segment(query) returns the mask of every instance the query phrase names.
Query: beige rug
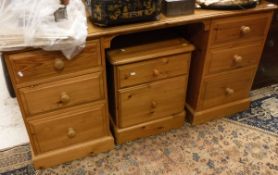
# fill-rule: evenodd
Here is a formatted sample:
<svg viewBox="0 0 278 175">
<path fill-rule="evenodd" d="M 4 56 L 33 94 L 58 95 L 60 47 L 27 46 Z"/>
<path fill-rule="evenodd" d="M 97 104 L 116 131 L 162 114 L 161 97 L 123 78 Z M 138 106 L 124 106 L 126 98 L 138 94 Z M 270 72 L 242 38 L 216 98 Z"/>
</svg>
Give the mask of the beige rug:
<svg viewBox="0 0 278 175">
<path fill-rule="evenodd" d="M 278 137 L 272 134 L 268 134 L 252 127 L 247 127 L 237 124 L 226 119 L 221 119 L 210 123 L 193 127 L 186 124 L 183 128 L 175 130 L 169 132 L 139 140 L 118 146 L 113 150 L 107 153 L 103 153 L 77 160 L 48 169 L 37 171 L 36 174 L 47 175 L 130 175 L 200 175 L 218 174 L 243 175 L 278 175 Z M 0 153 L 0 175 L 22 175 L 35 173 L 30 165 L 30 160 L 29 145 L 19 147 L 6 151 Z"/>
</svg>

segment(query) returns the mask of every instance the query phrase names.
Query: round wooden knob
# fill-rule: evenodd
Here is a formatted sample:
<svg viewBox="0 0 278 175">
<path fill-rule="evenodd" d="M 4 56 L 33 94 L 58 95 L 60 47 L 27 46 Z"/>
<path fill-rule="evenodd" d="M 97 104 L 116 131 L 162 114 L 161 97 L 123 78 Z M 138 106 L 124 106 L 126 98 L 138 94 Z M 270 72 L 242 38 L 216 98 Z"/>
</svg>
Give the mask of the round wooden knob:
<svg viewBox="0 0 278 175">
<path fill-rule="evenodd" d="M 61 95 L 61 102 L 64 104 L 68 103 L 70 101 L 70 97 L 66 92 L 62 92 Z"/>
<path fill-rule="evenodd" d="M 236 55 L 234 55 L 234 62 L 238 64 L 242 62 L 243 59 L 242 56 Z"/>
<path fill-rule="evenodd" d="M 76 131 L 72 128 L 68 128 L 67 136 L 70 138 L 74 138 L 76 135 Z"/>
<path fill-rule="evenodd" d="M 64 61 L 61 59 L 57 58 L 56 60 L 55 58 L 54 64 L 54 68 L 57 70 L 63 70 L 64 68 Z"/>
<path fill-rule="evenodd" d="M 158 107 L 157 106 L 157 102 L 156 101 L 152 101 L 151 103 L 151 107 L 154 108 Z"/>
<path fill-rule="evenodd" d="M 155 69 L 153 71 L 153 75 L 155 76 L 159 76 L 160 74 L 159 70 Z"/>
<path fill-rule="evenodd" d="M 248 26 L 241 26 L 241 28 L 240 29 L 242 34 L 247 34 L 251 32 L 251 28 Z"/>
<path fill-rule="evenodd" d="M 234 90 L 230 88 L 226 88 L 225 91 L 226 91 L 226 95 L 230 95 L 234 94 Z"/>
</svg>

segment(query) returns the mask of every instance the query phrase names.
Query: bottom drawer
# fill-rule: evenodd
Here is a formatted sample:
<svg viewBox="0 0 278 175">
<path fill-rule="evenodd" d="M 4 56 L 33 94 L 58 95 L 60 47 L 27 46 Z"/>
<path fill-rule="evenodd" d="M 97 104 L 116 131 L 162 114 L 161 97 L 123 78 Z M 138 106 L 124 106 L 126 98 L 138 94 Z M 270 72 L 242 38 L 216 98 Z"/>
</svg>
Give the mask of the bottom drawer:
<svg viewBox="0 0 278 175">
<path fill-rule="evenodd" d="M 33 119 L 30 119 L 28 122 L 31 132 L 33 141 L 34 141 L 36 149 L 35 150 L 36 153 L 40 153 L 64 147 L 78 143 L 90 140 L 104 136 L 106 132 L 107 127 L 105 108 L 104 104 L 89 104 L 85 105 L 72 108 L 64 112 L 59 114 L 56 111 L 56 115 L 54 112 L 43 115 L 37 116 Z"/>
<path fill-rule="evenodd" d="M 242 70 L 235 71 L 227 73 L 220 74 L 216 76 L 208 77 L 205 79 L 202 85 L 201 92 L 200 108 L 197 110 L 208 108 L 238 100 L 249 97 L 249 92 L 252 85 L 253 79 L 256 71 L 256 67 L 250 67 L 250 68 Z"/>
<path fill-rule="evenodd" d="M 130 126 L 160 118 L 177 113 L 184 111 L 185 96 L 187 80 L 187 76 L 181 76 L 154 82 L 145 84 L 130 88 L 123 89 L 118 92 L 118 99 L 119 103 L 118 110 L 118 127 L 122 128 Z"/>
</svg>

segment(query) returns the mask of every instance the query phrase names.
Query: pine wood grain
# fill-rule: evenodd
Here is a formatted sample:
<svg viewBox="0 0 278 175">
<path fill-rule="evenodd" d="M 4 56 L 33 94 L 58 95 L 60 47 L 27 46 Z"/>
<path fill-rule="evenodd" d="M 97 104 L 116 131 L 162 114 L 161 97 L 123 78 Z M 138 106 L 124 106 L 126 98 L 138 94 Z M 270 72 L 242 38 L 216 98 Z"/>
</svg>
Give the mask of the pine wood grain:
<svg viewBox="0 0 278 175">
<path fill-rule="evenodd" d="M 269 20 L 272 16 L 272 13 L 262 13 L 260 14 L 256 14 L 237 17 L 224 18 L 217 20 L 213 20 L 211 25 L 212 35 L 210 41 L 210 47 L 214 47 L 223 45 L 229 43 L 235 43 L 233 42 L 239 43 L 245 41 L 263 40 L 265 36 L 266 36 L 268 32 L 268 28 Z M 248 28 L 249 29 L 244 32 L 244 28 Z"/>
<path fill-rule="evenodd" d="M 189 80 L 189 92 L 188 92 L 186 108 L 190 114 L 188 115 L 192 123 L 200 123 L 215 119 L 244 110 L 248 108 L 249 100 L 249 92 L 251 88 L 259 61 L 270 24 L 273 12 L 271 11 L 263 13 L 251 14 L 241 16 L 237 16 L 226 18 L 215 19 L 211 21 L 211 27 L 209 31 L 199 30 L 201 36 L 206 36 L 207 40 L 201 40 L 197 37 L 191 37 L 193 44 L 196 43 L 198 52 L 193 54 L 192 60 L 200 60 L 200 62 L 195 61 L 191 67 L 190 78 L 193 72 L 197 77 Z M 250 27 L 247 33 L 242 35 L 241 30 L 242 25 Z M 232 59 L 234 63 L 235 55 L 237 55 L 236 59 L 240 59 L 242 64 L 243 65 L 236 65 L 230 61 Z"/>
<path fill-rule="evenodd" d="M 194 110 L 198 111 L 217 106 L 225 104 L 230 102 L 235 101 L 249 97 L 249 92 L 251 88 L 253 79 L 255 75 L 256 71 L 256 67 L 255 66 L 251 66 L 244 69 L 240 69 L 233 71 L 223 73 L 208 77 L 205 78 L 200 88 L 201 88 L 200 100 L 198 104 L 198 107 Z"/>
<path fill-rule="evenodd" d="M 187 84 L 187 76 L 179 76 L 177 77 L 171 78 L 159 81 L 124 89 L 120 89 L 118 92 L 118 118 L 119 128 L 123 128 L 152 120 L 183 111 L 184 107 L 185 95 Z"/>
<path fill-rule="evenodd" d="M 255 8 L 240 10 L 210 10 L 196 9 L 192 15 L 179 16 L 175 17 L 166 17 L 161 13 L 159 21 L 153 21 L 141 23 L 131 24 L 122 26 L 118 26 L 106 28 L 98 27 L 92 24 L 93 23 L 88 23 L 88 38 L 95 38 L 107 36 L 108 37 L 112 35 L 119 35 L 137 32 L 157 29 L 164 28 L 181 25 L 190 24 L 198 22 L 207 23 L 204 21 L 208 21 L 212 19 L 224 18 L 237 15 L 242 16 L 249 14 L 276 10 L 277 6 L 273 4 L 269 6 L 270 2 L 262 1 L 262 3 Z"/>
<path fill-rule="evenodd" d="M 153 60 L 145 61 L 143 61 L 139 63 L 135 63 L 124 65 L 118 66 L 116 69 L 116 73 L 119 78 L 118 79 L 118 84 L 119 88 L 129 87 L 130 86 L 139 84 L 146 83 L 163 79 L 168 78 L 174 77 L 180 75 L 187 74 L 189 70 L 191 54 L 187 53 L 181 53 L 183 54 L 178 54 L 164 57 Z"/>
<path fill-rule="evenodd" d="M 60 81 L 33 86 L 22 88 L 19 89 L 19 93 L 21 97 L 24 108 L 24 112 L 26 113 L 26 116 L 31 116 L 39 113 L 52 111 L 72 106 L 86 103 L 94 101 L 104 99 L 103 79 L 101 73 L 92 73 L 94 74 L 89 74 L 78 77 L 73 78 Z M 68 98 L 68 101 L 63 101 L 63 98 Z M 68 97 L 62 97 L 66 95 Z"/>
<path fill-rule="evenodd" d="M 177 114 L 164 117 L 160 119 L 154 120 L 140 124 L 131 127 L 123 128 L 119 128 L 111 121 L 112 126 L 115 136 L 117 144 L 121 144 L 131 140 L 135 140 L 136 139 L 153 135 L 173 129 L 182 127 L 184 124 L 185 117 L 186 113 L 184 111 L 182 112 Z"/>
<path fill-rule="evenodd" d="M 37 169 L 41 169 L 50 167 L 73 160 L 84 157 L 90 154 L 94 154 L 102 152 L 106 152 L 114 148 L 114 140 L 112 136 L 106 136 L 101 138 L 82 143 L 59 149 L 55 150 L 45 153 L 37 155 L 32 154 L 32 162 L 35 168 Z"/>
<path fill-rule="evenodd" d="M 181 53 L 192 52 L 190 51 L 194 50 L 194 46 L 186 41 L 186 40 L 180 37 L 174 38 L 152 41 L 151 42 L 145 41 L 147 42 L 141 45 L 130 46 L 126 48 L 122 48 L 109 51 L 108 55 L 110 63 L 114 65 L 118 65 L 137 62 L 161 57 L 163 56 L 164 57 Z"/>
<path fill-rule="evenodd" d="M 99 40 L 93 40 L 87 42 L 87 46 L 85 48 L 79 55 L 71 60 L 66 59 L 61 52 L 55 51 L 45 51 L 39 50 L 35 51 L 23 52 L 19 54 L 13 54 L 7 55 L 8 61 L 12 68 L 13 72 L 13 76 L 17 84 L 20 84 L 30 82 L 41 81 L 45 79 L 49 79 L 54 78 L 56 79 L 60 77 L 62 79 L 64 75 L 71 74 L 75 74 L 79 72 L 84 72 L 85 70 L 89 70 L 94 71 L 94 69 L 98 70 L 101 65 L 100 44 Z M 61 63 L 60 68 L 55 68 L 55 63 Z"/>
<path fill-rule="evenodd" d="M 42 153 L 56 149 L 67 147 L 71 145 L 88 141 L 106 136 L 105 130 L 107 126 L 105 122 L 106 113 L 105 111 L 106 109 L 104 103 L 94 104 L 90 104 L 81 106 L 77 109 L 73 109 L 68 113 L 52 113 L 40 115 L 30 119 L 28 119 L 28 124 L 30 125 L 32 137 L 36 143 L 36 154 Z"/>
<path fill-rule="evenodd" d="M 250 43 L 233 47 L 218 48 L 214 49 L 210 49 L 208 54 L 207 56 L 208 64 L 206 64 L 205 71 L 205 75 L 213 74 L 223 72 L 229 71 L 241 68 L 247 67 L 253 65 L 257 65 L 259 62 L 263 47 L 263 42 L 257 42 L 253 43 Z"/>
</svg>

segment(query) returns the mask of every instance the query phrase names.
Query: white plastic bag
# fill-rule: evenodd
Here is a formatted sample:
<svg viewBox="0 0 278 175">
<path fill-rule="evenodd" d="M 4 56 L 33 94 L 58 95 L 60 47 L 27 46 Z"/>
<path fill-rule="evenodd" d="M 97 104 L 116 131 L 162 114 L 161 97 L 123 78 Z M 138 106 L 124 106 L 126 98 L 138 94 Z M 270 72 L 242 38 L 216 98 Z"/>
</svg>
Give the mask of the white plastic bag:
<svg viewBox="0 0 278 175">
<path fill-rule="evenodd" d="M 84 48 L 87 36 L 87 22 L 85 8 L 83 2 L 80 0 L 71 0 L 66 9 L 67 11 L 67 18 L 62 20 L 56 21 L 55 20 L 54 14 L 56 10 L 64 6 L 60 4 L 60 0 L 0 0 L 0 51 L 15 50 L 26 47 L 39 47 L 46 50 L 61 50 L 65 56 L 69 59 L 73 57 L 83 48 Z"/>
</svg>

